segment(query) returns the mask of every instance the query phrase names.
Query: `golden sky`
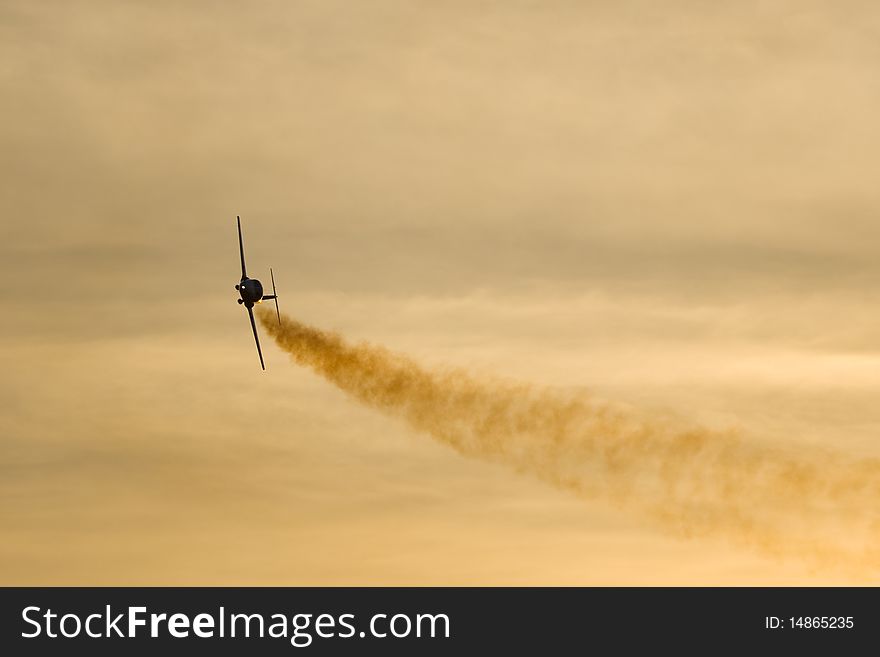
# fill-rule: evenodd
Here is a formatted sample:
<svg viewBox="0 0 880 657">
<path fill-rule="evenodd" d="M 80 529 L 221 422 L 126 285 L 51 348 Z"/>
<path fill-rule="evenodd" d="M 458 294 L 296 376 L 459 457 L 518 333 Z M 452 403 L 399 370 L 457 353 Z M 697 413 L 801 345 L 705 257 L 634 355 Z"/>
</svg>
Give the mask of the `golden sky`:
<svg viewBox="0 0 880 657">
<path fill-rule="evenodd" d="M 0 204 L 6 217 L 0 250 L 5 316 L 0 326 L 0 584 L 877 584 L 879 575 L 846 573 L 754 552 L 716 538 L 685 540 L 600 500 L 585 501 L 502 466 L 469 460 L 402 423 L 359 405 L 311 372 L 297 367 L 265 336 L 268 373 L 260 372 L 245 313 L 235 303 L 238 272 L 234 215 L 242 215 L 250 273 L 265 280 L 274 267 L 284 313 L 407 354 L 429 366 L 452 366 L 566 390 L 580 390 L 717 429 L 736 428 L 753 442 L 803 453 L 826 448 L 854 458 L 878 457 L 880 362 L 880 188 L 876 181 L 880 152 L 880 9 L 872 2 L 333 2 L 169 2 L 1 2 L 0 10 Z M 865 499 L 865 513 L 877 515 L 877 499 Z"/>
</svg>

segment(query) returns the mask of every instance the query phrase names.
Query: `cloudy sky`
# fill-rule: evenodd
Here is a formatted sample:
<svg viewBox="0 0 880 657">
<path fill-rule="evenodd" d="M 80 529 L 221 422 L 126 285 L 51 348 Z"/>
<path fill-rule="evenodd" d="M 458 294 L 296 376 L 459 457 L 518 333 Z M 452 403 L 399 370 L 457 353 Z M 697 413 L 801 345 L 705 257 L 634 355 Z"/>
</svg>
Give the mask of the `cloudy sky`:
<svg viewBox="0 0 880 657">
<path fill-rule="evenodd" d="M 499 466 L 470 461 L 396 421 L 359 406 L 263 340 L 269 371 L 261 374 L 245 315 L 235 303 L 238 273 L 235 215 L 242 215 L 250 274 L 265 277 L 274 267 L 283 311 L 310 323 L 404 352 L 424 362 L 596 394 L 717 428 L 736 428 L 756 442 L 804 452 L 825 447 L 858 458 L 879 457 L 880 317 L 880 187 L 876 182 L 880 149 L 880 9 L 871 2 L 407 2 L 278 1 L 203 3 L 0 0 L 0 206 L 3 210 L 0 422 L 0 583 L 9 584 L 717 584 L 878 583 L 756 553 L 717 539 L 684 541 L 612 506 L 571 496 Z"/>
</svg>

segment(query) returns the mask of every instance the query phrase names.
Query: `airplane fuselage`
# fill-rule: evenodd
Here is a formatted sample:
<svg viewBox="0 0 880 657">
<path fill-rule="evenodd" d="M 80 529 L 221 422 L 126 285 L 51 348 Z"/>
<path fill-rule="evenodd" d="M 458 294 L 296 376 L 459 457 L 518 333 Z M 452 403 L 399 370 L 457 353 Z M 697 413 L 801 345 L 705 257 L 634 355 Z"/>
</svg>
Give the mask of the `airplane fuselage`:
<svg viewBox="0 0 880 657">
<path fill-rule="evenodd" d="M 243 277 L 238 285 L 235 286 L 241 297 L 238 303 L 242 303 L 249 308 L 263 299 L 263 287 L 260 280 Z"/>
</svg>

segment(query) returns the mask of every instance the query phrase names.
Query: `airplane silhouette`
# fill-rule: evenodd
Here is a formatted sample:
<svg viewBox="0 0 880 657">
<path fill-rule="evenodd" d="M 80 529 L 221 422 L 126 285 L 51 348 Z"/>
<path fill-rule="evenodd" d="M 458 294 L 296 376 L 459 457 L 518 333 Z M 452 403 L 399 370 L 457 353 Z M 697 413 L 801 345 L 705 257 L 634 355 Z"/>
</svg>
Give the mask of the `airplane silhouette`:
<svg viewBox="0 0 880 657">
<path fill-rule="evenodd" d="M 263 295 L 263 285 L 258 279 L 247 277 L 241 227 L 240 216 L 237 216 L 238 234 L 241 263 L 241 280 L 234 288 L 239 291 L 240 297 L 237 301 L 245 306 L 248 312 L 262 369 L 266 370 L 264 362 L 253 312 L 254 305 L 265 300 L 274 300 L 279 323 L 281 325 L 280 313 L 275 286 L 274 275 L 270 267 L 270 274 L 273 290 L 273 295 Z"/>
</svg>

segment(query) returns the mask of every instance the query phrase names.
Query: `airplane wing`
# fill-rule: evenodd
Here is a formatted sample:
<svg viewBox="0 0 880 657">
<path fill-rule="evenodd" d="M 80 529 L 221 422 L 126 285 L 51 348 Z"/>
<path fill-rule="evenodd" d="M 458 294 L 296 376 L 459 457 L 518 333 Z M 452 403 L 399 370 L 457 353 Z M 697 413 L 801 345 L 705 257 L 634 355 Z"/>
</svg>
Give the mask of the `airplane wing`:
<svg viewBox="0 0 880 657">
<path fill-rule="evenodd" d="M 243 247 L 242 235 L 240 221 L 240 216 L 237 216 L 238 234 L 239 243 L 240 249 L 241 267 L 242 273 L 242 279 L 247 277 L 246 271 L 244 250 Z"/>
<path fill-rule="evenodd" d="M 249 315 L 254 337 L 260 360 L 262 369 L 265 371 L 265 366 L 262 354 L 255 321 L 252 307 L 248 307 L 247 310 Z"/>
</svg>

